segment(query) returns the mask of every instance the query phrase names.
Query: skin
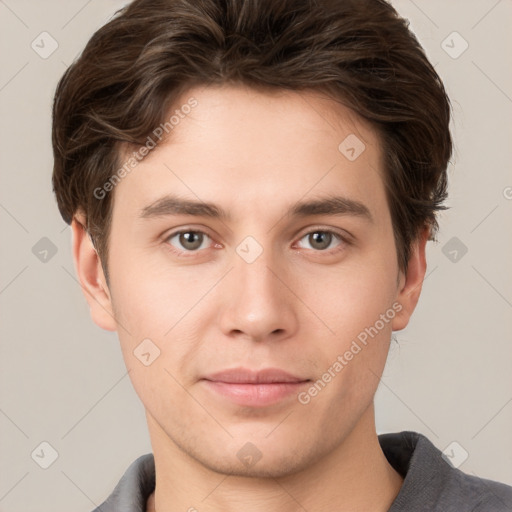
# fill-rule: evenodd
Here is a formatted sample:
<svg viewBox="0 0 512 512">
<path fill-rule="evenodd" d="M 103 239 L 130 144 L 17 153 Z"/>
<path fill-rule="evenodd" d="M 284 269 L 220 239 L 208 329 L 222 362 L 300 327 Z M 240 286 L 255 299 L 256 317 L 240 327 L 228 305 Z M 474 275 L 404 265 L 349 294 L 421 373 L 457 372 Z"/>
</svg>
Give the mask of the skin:
<svg viewBox="0 0 512 512">
<path fill-rule="evenodd" d="M 321 511 L 335 508 L 340 511 L 388 511 L 403 481 L 383 456 L 376 433 L 373 400 L 386 360 L 392 331 L 405 328 L 418 300 L 426 268 L 425 253 L 426 229 L 414 244 L 407 273 L 399 272 L 390 214 L 386 199 L 378 134 L 351 110 L 315 92 L 260 91 L 240 86 L 192 89 L 181 99 L 196 98 L 199 104 L 175 127 L 170 138 L 145 157 L 115 188 L 109 259 L 110 287 L 106 284 L 99 258 L 85 231 L 85 217 L 79 211 L 72 224 L 74 261 L 94 322 L 104 329 L 117 331 L 130 378 L 145 408 L 156 468 L 156 488 L 147 505 L 147 510 L 167 511 Z M 373 325 L 395 303 L 401 309 L 308 404 L 301 404 L 295 394 L 267 407 L 242 407 L 210 390 L 201 377 L 228 368 L 280 368 L 314 382 L 342 355 L 365 328 Z M 231 215 L 230 221 L 190 215 L 171 215 L 148 219 L 138 218 L 142 209 L 166 193 L 219 205 Z M 369 208 L 373 222 L 357 215 L 284 216 L 294 203 L 335 194 L 359 201 Z M 352 163 L 337 148 L 350 133 L 365 143 L 365 151 Z M 254 262 L 248 264 L 235 250 L 246 236 L 252 236 L 264 250 Z M 134 356 L 134 350 L 147 337 L 160 349 L 160 356 L 147 366 Z M 194 251 L 173 233 L 182 228 L 206 233 L 200 248 Z M 255 464 L 245 466 L 236 454 L 249 441 L 262 456 Z M 327 231 L 349 236 L 346 243 L 334 236 L 325 250 L 307 234 Z"/>
</svg>

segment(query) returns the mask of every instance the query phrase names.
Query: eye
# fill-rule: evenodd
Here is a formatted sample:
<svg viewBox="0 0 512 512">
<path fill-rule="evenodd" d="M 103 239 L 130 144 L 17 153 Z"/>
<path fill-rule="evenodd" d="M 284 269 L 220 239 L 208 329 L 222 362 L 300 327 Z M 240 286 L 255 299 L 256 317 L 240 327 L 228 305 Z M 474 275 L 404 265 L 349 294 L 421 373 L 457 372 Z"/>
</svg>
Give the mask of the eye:
<svg viewBox="0 0 512 512">
<path fill-rule="evenodd" d="M 337 233 L 329 230 L 323 230 L 317 229 L 306 234 L 299 240 L 306 240 L 310 247 L 305 247 L 317 251 L 326 251 L 329 247 L 334 248 L 334 251 L 343 248 L 342 246 L 347 242 L 344 237 Z M 332 246 L 333 241 L 338 243 Z"/>
<path fill-rule="evenodd" d="M 179 252 L 194 252 L 208 247 L 208 243 L 204 244 L 211 238 L 205 233 L 200 231 L 190 230 L 183 230 L 172 234 L 167 237 L 166 240 L 169 244 Z"/>
<path fill-rule="evenodd" d="M 176 254 L 180 255 L 197 253 L 212 246 L 213 241 L 210 236 L 200 230 L 188 229 L 184 229 L 173 233 L 166 237 L 165 241 L 169 249 Z M 299 243 L 304 240 L 309 245 L 306 249 L 318 252 L 334 253 L 345 248 L 346 245 L 349 245 L 349 241 L 342 235 L 331 230 L 323 229 L 316 229 L 304 235 L 299 239 Z"/>
</svg>

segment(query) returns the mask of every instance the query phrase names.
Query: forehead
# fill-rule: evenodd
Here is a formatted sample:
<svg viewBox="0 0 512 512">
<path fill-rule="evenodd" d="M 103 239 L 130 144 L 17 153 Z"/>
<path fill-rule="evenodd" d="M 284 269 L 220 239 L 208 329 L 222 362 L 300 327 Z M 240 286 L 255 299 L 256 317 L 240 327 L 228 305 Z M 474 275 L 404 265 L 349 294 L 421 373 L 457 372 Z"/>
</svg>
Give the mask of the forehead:
<svg viewBox="0 0 512 512">
<path fill-rule="evenodd" d="M 256 90 L 243 86 L 197 87 L 188 91 L 173 105 L 166 118 L 173 122 L 166 139 L 148 153 L 116 187 L 116 208 L 126 209 L 127 205 L 139 212 L 167 192 L 194 199 L 207 199 L 214 197 L 225 204 L 246 209 L 250 208 L 270 210 L 275 204 L 293 202 L 308 194 L 324 194 L 335 188 L 354 199 L 365 200 L 376 208 L 383 199 L 383 186 L 379 138 L 374 128 L 347 107 L 315 91 Z M 124 159 L 128 159 L 131 153 L 126 153 Z"/>
</svg>

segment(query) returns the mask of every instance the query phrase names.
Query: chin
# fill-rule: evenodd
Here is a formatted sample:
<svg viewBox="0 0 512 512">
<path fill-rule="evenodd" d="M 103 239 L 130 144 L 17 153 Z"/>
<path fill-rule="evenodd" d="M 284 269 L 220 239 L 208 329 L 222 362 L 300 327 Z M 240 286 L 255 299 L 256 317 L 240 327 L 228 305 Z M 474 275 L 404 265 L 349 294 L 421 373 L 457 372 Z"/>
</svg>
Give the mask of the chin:
<svg viewBox="0 0 512 512">
<path fill-rule="evenodd" d="M 306 444 L 284 443 L 282 438 L 274 442 L 269 442 L 269 439 L 256 439 L 252 442 L 249 440 L 244 442 L 232 440 L 226 444 L 213 446 L 197 452 L 197 446 L 192 450 L 188 450 L 189 455 L 195 459 L 202 465 L 213 472 L 225 475 L 253 478 L 279 478 L 288 476 L 298 473 L 311 466 L 318 459 L 323 455 L 313 446 L 308 450 Z"/>
<path fill-rule="evenodd" d="M 268 479 L 271 478 L 279 478 L 289 476 L 298 473 L 308 466 L 308 461 L 302 461 L 296 455 L 292 457 L 286 457 L 272 458 L 272 460 L 263 460 L 263 457 L 253 464 L 244 464 L 240 462 L 231 460 L 223 463 L 216 460 L 200 460 L 201 463 L 210 470 L 220 474 L 239 477 Z"/>
</svg>

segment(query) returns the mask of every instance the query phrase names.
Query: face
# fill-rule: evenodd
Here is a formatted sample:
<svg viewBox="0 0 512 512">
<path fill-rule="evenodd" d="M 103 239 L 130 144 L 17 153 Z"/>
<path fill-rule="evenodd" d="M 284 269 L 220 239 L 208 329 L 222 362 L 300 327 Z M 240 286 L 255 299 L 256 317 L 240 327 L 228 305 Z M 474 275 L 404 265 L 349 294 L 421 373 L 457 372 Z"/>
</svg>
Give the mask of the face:
<svg viewBox="0 0 512 512">
<path fill-rule="evenodd" d="M 190 90 L 180 104 L 194 98 L 198 104 L 174 126 L 171 137 L 152 151 L 116 186 L 109 249 L 110 288 L 105 290 L 104 311 L 110 308 L 115 321 L 100 310 L 97 301 L 91 301 L 92 316 L 103 328 L 117 330 L 124 358 L 134 387 L 146 409 L 152 440 L 172 451 L 178 448 L 208 468 L 231 474 L 280 476 L 301 470 L 334 450 L 373 413 L 372 402 L 387 356 L 391 332 L 405 327 L 418 296 L 410 291 L 411 280 L 399 272 L 390 214 L 386 199 L 378 135 L 350 110 L 316 93 L 283 91 L 266 93 L 235 86 Z"/>
</svg>

